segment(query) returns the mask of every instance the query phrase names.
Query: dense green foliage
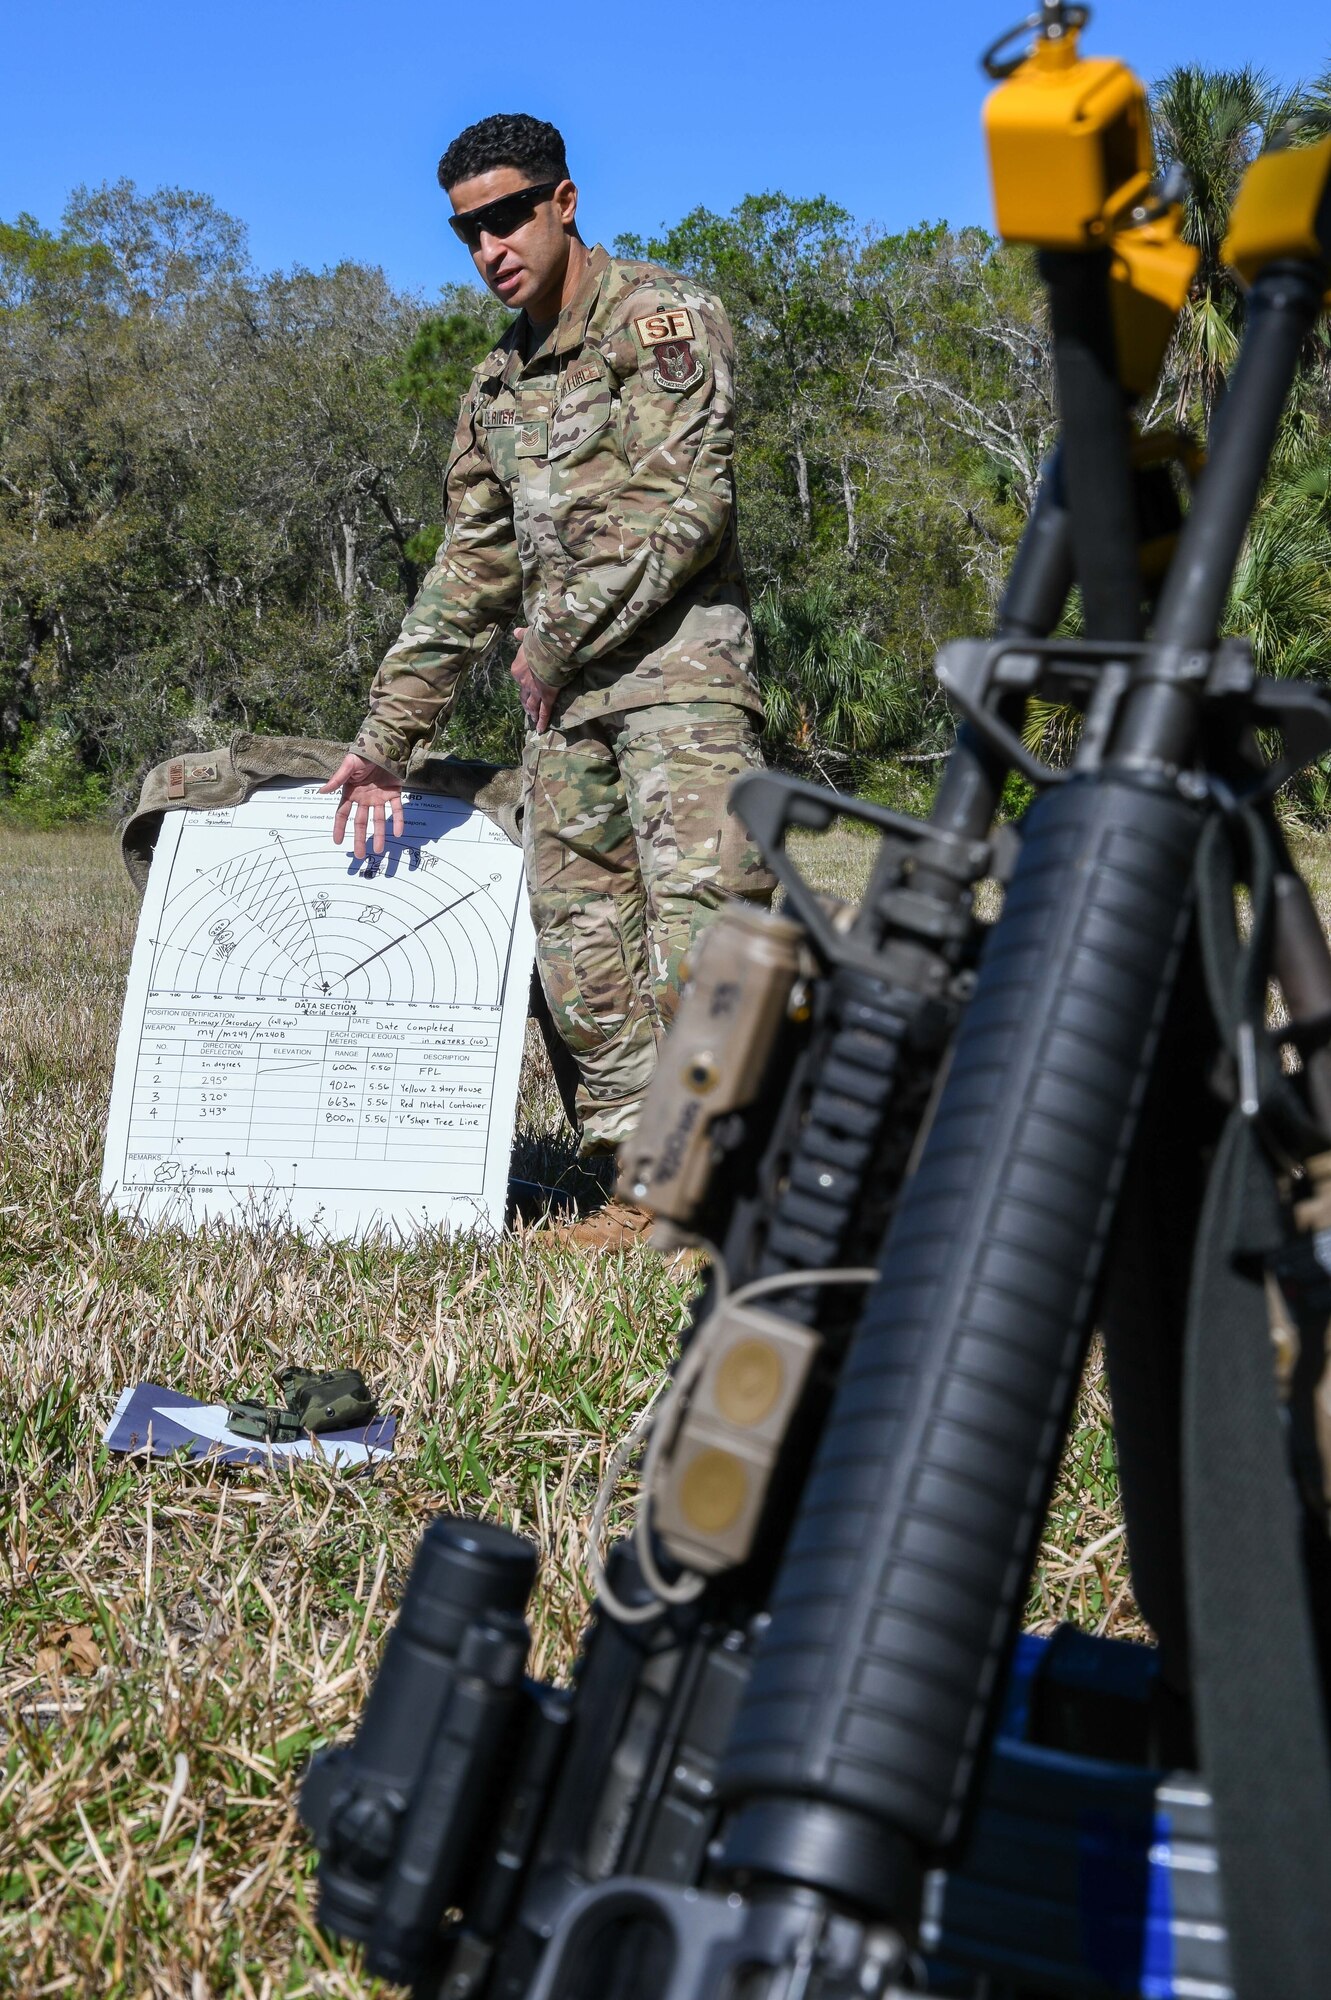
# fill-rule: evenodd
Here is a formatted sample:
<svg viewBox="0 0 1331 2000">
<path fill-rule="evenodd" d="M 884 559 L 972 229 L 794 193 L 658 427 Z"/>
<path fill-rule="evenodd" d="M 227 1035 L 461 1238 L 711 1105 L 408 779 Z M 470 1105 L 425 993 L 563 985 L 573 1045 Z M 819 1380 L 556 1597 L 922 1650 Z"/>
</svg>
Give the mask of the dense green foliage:
<svg viewBox="0 0 1331 2000">
<path fill-rule="evenodd" d="M 9 810 L 49 822 L 127 798 L 145 765 L 174 749 L 212 746 L 236 728 L 347 736 L 361 716 L 367 682 L 439 540 L 442 479 L 460 390 L 506 316 L 484 293 L 453 287 L 430 308 L 363 266 L 257 275 L 247 263 L 243 228 L 201 195 L 120 184 L 73 195 L 58 232 L 25 215 L 0 227 L 0 780 Z M 742 542 L 755 591 L 772 753 L 821 776 L 907 795 L 951 736 L 928 666 L 943 638 L 987 625 L 1056 424 L 1042 297 L 1030 259 L 973 228 L 924 227 L 893 237 L 864 231 L 829 200 L 751 195 L 726 217 L 700 208 L 661 236 L 618 246 L 691 272 L 723 297 L 736 331 L 741 422 L 738 461 Z M 1275 132 L 1327 129 L 1331 82 L 1280 92 L 1258 73 L 1178 70 L 1155 95 L 1160 155 L 1189 169 L 1188 230 L 1203 252 L 1195 288 L 1147 421 L 1203 431 L 1237 347 L 1243 302 L 1220 257 L 1225 221 L 1243 166 Z M 1232 619 L 1253 633 L 1267 669 L 1317 671 L 1331 653 L 1331 349 L 1315 345 L 1238 581 Z M 448 730 L 458 747 L 510 757 L 521 733 L 502 650 L 462 696 Z"/>
<path fill-rule="evenodd" d="M 0 745 L 15 786 L 74 764 L 102 773 L 122 796 L 144 766 L 175 748 L 212 745 L 236 727 L 343 736 L 356 727 L 367 683 L 436 544 L 441 477 L 462 383 L 505 319 L 479 293 L 448 300 L 440 317 L 393 293 L 380 273 L 355 266 L 258 278 L 245 267 L 242 231 L 203 198 L 168 190 L 146 198 L 126 184 L 72 200 L 58 236 L 25 217 L 0 233 Z"/>
</svg>

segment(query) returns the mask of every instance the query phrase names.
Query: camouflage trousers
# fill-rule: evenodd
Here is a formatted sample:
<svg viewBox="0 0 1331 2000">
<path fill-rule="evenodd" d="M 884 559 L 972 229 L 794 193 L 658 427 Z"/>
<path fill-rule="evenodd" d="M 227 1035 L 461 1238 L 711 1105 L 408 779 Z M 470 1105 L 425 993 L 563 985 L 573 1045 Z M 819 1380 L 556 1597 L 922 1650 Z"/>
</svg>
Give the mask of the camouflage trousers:
<svg viewBox="0 0 1331 2000">
<path fill-rule="evenodd" d="M 683 961 L 696 937 L 732 896 L 767 904 L 775 882 L 726 800 L 733 779 L 761 762 L 754 719 L 732 703 L 707 701 L 646 707 L 529 737 L 524 755 L 523 845 L 542 985 L 558 1031 L 578 1062 L 581 1151 L 589 1154 L 615 1146 L 631 1131 L 655 1066 L 657 1045 L 675 1010 Z"/>
</svg>

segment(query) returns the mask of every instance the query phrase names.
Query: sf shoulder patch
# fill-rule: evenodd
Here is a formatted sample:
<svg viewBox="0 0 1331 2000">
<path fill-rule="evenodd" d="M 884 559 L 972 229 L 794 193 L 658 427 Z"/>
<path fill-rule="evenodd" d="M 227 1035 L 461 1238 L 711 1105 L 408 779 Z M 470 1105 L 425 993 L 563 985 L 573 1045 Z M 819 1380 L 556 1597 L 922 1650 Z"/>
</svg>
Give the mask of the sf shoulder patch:
<svg viewBox="0 0 1331 2000">
<path fill-rule="evenodd" d="M 643 350 L 657 348 L 660 344 L 675 341 L 692 341 L 698 337 L 697 329 L 689 311 L 682 307 L 663 308 L 633 320 L 633 330 L 639 345 Z"/>
<path fill-rule="evenodd" d="M 655 365 L 653 375 L 656 382 L 662 389 L 681 392 L 693 386 L 702 379 L 704 372 L 703 364 L 688 340 L 676 339 L 657 344 L 654 348 Z"/>
</svg>

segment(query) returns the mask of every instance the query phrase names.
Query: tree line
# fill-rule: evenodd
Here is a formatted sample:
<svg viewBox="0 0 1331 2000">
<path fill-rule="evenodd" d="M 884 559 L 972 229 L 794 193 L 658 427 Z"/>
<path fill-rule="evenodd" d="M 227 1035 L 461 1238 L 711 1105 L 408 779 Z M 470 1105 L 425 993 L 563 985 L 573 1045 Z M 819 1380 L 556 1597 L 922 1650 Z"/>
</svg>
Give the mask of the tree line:
<svg viewBox="0 0 1331 2000">
<path fill-rule="evenodd" d="M 174 751 L 215 746 L 237 728 L 347 738 L 362 715 L 367 684 L 438 544 L 443 471 L 460 392 L 508 315 L 481 290 L 451 286 L 432 304 L 394 290 L 379 270 L 348 262 L 322 272 L 255 273 L 241 225 L 201 194 L 121 183 L 73 193 L 58 230 L 22 214 L 0 232 L 0 808 L 47 820 L 127 802 L 147 765 Z M 756 603 L 770 755 L 786 765 L 895 798 L 917 797 L 952 729 L 929 669 L 943 639 L 987 626 L 1056 426 L 1047 326 L 1033 259 L 974 227 L 925 226 L 895 235 L 864 229 L 830 200 L 751 195 L 727 216 L 700 208 L 658 237 L 623 239 L 617 247 L 690 273 L 722 297 L 736 329 L 740 409 L 737 467 L 741 536 Z M 1202 252 L 1197 279 L 1146 422 L 1203 434 L 1236 352 L 1244 308 L 1219 253 L 1229 206 L 1246 162 L 1277 134 L 1298 139 L 1331 130 L 1331 69 L 1312 85 L 1280 90 L 1257 72 L 1173 71 L 1152 93 L 1159 155 L 1188 169 L 1187 232 Z M 1235 587 L 1231 623 L 1251 633 L 1266 671 L 1325 673 L 1331 657 L 1331 344 L 1314 340 Z M 509 761 L 520 744 L 521 718 L 500 650 L 465 690 L 446 729 L 451 748 Z M 1304 786 L 1303 809 L 1319 817 L 1331 800 L 1331 777 Z"/>
</svg>

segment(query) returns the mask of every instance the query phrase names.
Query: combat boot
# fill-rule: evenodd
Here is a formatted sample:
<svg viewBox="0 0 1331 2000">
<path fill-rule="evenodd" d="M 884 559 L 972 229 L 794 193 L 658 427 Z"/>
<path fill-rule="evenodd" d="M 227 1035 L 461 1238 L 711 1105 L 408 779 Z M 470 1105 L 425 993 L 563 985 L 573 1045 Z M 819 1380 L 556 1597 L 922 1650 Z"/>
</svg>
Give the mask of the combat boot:
<svg viewBox="0 0 1331 2000">
<path fill-rule="evenodd" d="M 541 1229 L 542 1238 L 585 1251 L 614 1251 L 646 1246 L 655 1218 L 650 1212 L 633 1204 L 610 1197 L 602 1206 L 577 1221 L 553 1221 Z"/>
</svg>

